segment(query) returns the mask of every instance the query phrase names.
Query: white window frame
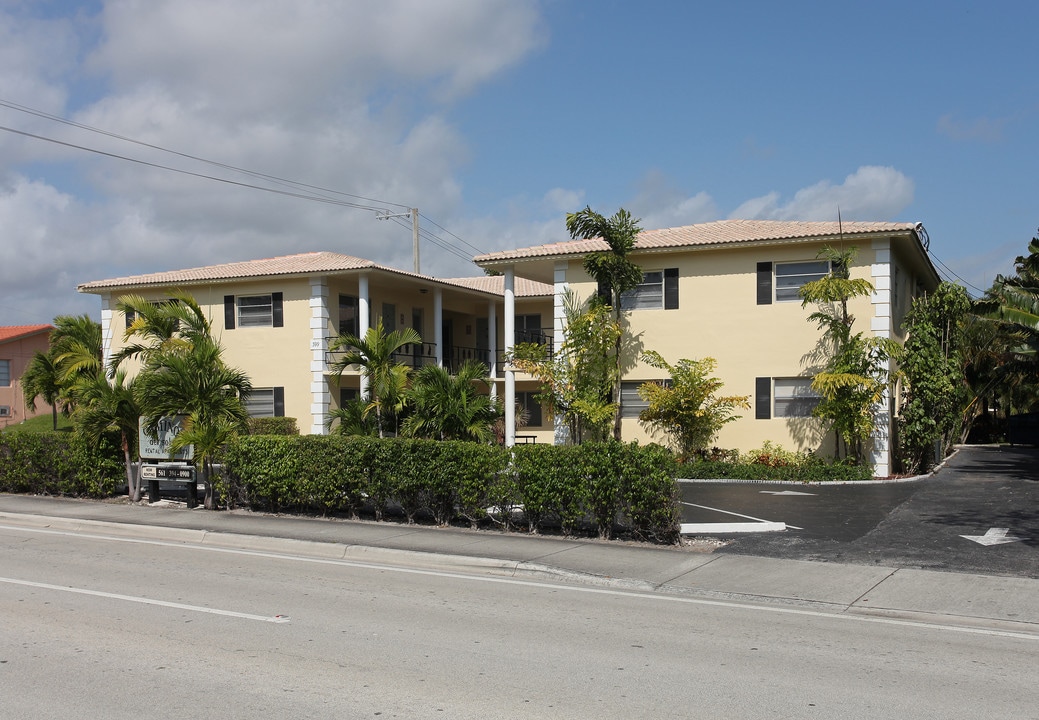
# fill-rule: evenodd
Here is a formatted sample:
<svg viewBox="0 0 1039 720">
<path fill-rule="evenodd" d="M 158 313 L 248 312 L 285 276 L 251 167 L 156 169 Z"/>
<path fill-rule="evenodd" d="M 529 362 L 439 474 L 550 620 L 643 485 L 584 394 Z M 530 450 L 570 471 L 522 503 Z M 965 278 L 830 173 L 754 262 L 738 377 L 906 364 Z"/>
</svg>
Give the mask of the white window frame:
<svg viewBox="0 0 1039 720">
<path fill-rule="evenodd" d="M 274 303 L 272 293 L 253 295 L 241 295 L 235 297 L 237 327 L 241 328 L 256 327 L 274 327 Z M 265 300 L 265 302 L 255 302 L 258 300 Z M 265 307 L 266 311 L 261 310 Z"/>
<path fill-rule="evenodd" d="M 644 271 L 642 282 L 634 288 L 621 294 L 621 311 L 642 310 L 655 310 L 664 309 L 664 269 Z"/>
<path fill-rule="evenodd" d="M 821 395 L 811 387 L 812 377 L 778 377 L 773 379 L 772 406 L 772 418 L 802 418 L 813 417 L 812 412 L 822 399 Z"/>
<path fill-rule="evenodd" d="M 0 405 L 0 418 L 8 418 L 12 417 L 11 407 L 6 405 Z"/>
<path fill-rule="evenodd" d="M 779 262 L 773 263 L 773 292 L 775 302 L 801 302 L 800 289 L 805 283 L 821 279 L 830 273 L 831 267 L 829 261 L 823 260 L 813 260 L 811 261 Z"/>
<path fill-rule="evenodd" d="M 12 382 L 11 375 L 11 361 L 8 359 L 0 359 L 0 387 L 10 387 Z"/>
</svg>

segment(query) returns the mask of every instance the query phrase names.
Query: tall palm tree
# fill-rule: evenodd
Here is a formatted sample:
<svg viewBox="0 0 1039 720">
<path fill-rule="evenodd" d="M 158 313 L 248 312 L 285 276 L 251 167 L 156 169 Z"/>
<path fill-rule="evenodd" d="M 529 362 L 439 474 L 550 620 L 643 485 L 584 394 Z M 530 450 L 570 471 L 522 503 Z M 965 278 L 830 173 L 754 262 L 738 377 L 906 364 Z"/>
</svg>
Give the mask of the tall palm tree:
<svg viewBox="0 0 1039 720">
<path fill-rule="evenodd" d="M 633 251 L 640 228 L 638 219 L 633 218 L 627 210 L 621 208 L 609 219 L 587 207 L 576 213 L 568 213 L 566 219 L 567 230 L 573 239 L 601 239 L 607 243 L 610 250 L 590 253 L 586 256 L 583 264 L 586 271 L 603 289 L 608 289 L 616 322 L 620 324 L 622 316 L 621 295 L 639 285 L 643 279 L 642 269 L 627 257 Z M 611 398 L 615 407 L 613 425 L 614 438 L 619 441 L 621 437 L 621 402 L 620 387 L 622 371 L 622 353 L 623 335 L 618 335 L 613 348 L 615 368 Z"/>
<path fill-rule="evenodd" d="M 195 448 L 196 461 L 202 465 L 202 477 L 206 490 L 206 509 L 214 508 L 212 477 L 214 452 L 232 435 L 245 429 L 248 415 L 243 403 L 252 390 L 251 382 L 245 373 L 223 363 L 221 346 L 210 337 L 198 336 L 190 347 L 169 347 L 164 351 L 148 350 L 148 359 L 136 382 L 137 393 L 143 412 L 146 430 L 154 432 L 160 419 L 183 414 L 188 418 L 187 427 L 171 442 L 171 454 L 197 441 Z M 189 486 L 189 503 L 192 497 Z"/>
<path fill-rule="evenodd" d="M 386 334 L 381 318 L 375 326 L 368 329 L 363 338 L 345 333 L 336 338 L 329 347 L 331 352 L 345 351 L 343 355 L 331 365 L 337 380 L 341 380 L 342 374 L 349 366 L 359 366 L 368 388 L 369 410 L 375 410 L 380 437 L 384 437 L 385 430 L 384 423 L 389 417 L 395 417 L 403 387 L 402 380 L 406 380 L 408 368 L 394 359 L 394 355 L 407 345 L 420 344 L 422 340 L 418 332 L 410 328 L 402 328 Z"/>
<path fill-rule="evenodd" d="M 21 379 L 22 388 L 26 407 L 31 411 L 36 412 L 36 398 L 42 398 L 45 403 L 51 405 L 53 430 L 57 430 L 59 403 L 62 397 L 63 386 L 60 380 L 60 372 L 51 355 L 37 351 L 26 367 Z M 68 413 L 68 405 L 64 403 L 63 412 Z"/>
<path fill-rule="evenodd" d="M 451 375 L 446 368 L 438 366 L 426 366 L 416 373 L 409 395 L 413 406 L 412 412 L 403 423 L 403 434 L 415 437 L 427 437 L 444 440 L 472 440 L 486 443 L 494 438 L 493 426 L 501 411 L 500 407 L 485 391 L 489 386 L 486 374 L 486 367 L 479 362 L 470 360 L 463 364 L 456 375 Z"/>
<path fill-rule="evenodd" d="M 133 381 L 127 381 L 125 370 L 118 370 L 111 381 L 103 374 L 91 375 L 80 379 L 74 392 L 79 404 L 73 418 L 77 428 L 90 443 L 97 445 L 108 432 L 119 432 L 120 445 L 123 455 L 129 494 L 134 503 L 141 500 L 140 477 L 134 477 L 132 455 L 136 442 L 140 412 L 134 393 Z"/>
<path fill-rule="evenodd" d="M 57 380 L 60 386 L 59 399 L 68 411 L 74 410 L 76 404 L 75 389 L 79 381 L 103 374 L 102 341 L 101 325 L 85 314 L 80 316 L 57 316 L 54 321 L 55 328 L 50 335 L 50 347 L 48 354 L 54 367 Z"/>
</svg>

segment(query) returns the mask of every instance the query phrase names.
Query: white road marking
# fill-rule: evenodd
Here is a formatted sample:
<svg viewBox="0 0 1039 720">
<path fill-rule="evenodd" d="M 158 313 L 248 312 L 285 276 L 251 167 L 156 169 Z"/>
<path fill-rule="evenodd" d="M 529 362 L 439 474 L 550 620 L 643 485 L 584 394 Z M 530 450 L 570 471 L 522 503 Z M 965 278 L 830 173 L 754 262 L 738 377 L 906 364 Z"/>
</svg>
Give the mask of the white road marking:
<svg viewBox="0 0 1039 720">
<path fill-rule="evenodd" d="M 786 490 L 788 491 L 766 491 L 758 491 L 762 494 L 767 494 L 781 496 L 815 496 L 815 493 L 810 493 L 794 491 Z"/>
<path fill-rule="evenodd" d="M 682 502 L 682 504 L 725 514 L 748 519 L 760 523 L 772 523 L 775 521 L 770 521 L 721 509 L 709 507 L 686 502 Z M 789 525 L 785 525 L 785 527 L 798 530 L 804 529 L 800 527 Z M 720 525 L 725 523 L 719 523 Z"/>
<path fill-rule="evenodd" d="M 198 612 L 265 622 L 282 623 L 290 622 L 288 616 L 279 615 L 271 616 L 264 616 L 219 609 L 165 601 L 149 598 L 111 593 L 67 586 L 62 586 L 10 578 L 0 577 L 0 583 L 4 583 L 36 588 L 98 597 Z"/>
<path fill-rule="evenodd" d="M 964 538 L 975 542 L 984 546 L 990 546 L 1024 541 L 1025 538 L 1021 538 L 1008 535 L 1010 528 L 990 528 L 983 536 L 961 535 Z"/>
<path fill-rule="evenodd" d="M 19 527 L 0 526 L 0 528 L 104 540 L 145 544 L 318 564 L 330 565 L 479 582 L 504 584 L 571 592 L 596 594 L 659 601 L 812 617 L 842 621 L 882 624 L 938 631 L 963 633 L 1039 642 L 1039 634 L 956 625 L 949 625 L 845 613 L 841 614 L 793 608 L 697 598 L 652 591 L 635 591 L 553 583 L 538 581 L 412 568 L 389 565 L 226 548 L 170 542 Z M 257 616 L 268 622 L 287 622 L 289 618 L 279 619 Z"/>
</svg>

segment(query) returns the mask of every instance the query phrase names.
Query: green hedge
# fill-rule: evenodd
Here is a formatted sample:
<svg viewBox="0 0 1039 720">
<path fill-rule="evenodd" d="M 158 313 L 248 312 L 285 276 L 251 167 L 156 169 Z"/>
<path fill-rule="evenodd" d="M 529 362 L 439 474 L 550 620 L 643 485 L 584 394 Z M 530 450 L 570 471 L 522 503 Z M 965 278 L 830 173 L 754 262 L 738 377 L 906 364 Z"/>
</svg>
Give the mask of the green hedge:
<svg viewBox="0 0 1039 720">
<path fill-rule="evenodd" d="M 773 466 L 769 464 L 701 460 L 683 463 L 678 470 L 679 476 L 689 479 L 732 479 L 809 482 L 836 481 L 859 481 L 873 479 L 872 468 L 867 465 L 860 466 L 840 464 L 827 464 L 822 462 Z"/>
<path fill-rule="evenodd" d="M 0 492 L 73 496 L 80 497 L 106 497 L 115 494 L 117 488 L 125 487 L 125 469 L 120 452 L 114 439 L 105 439 L 98 448 L 89 447 L 77 432 L 64 433 L 0 432 Z"/>
<path fill-rule="evenodd" d="M 672 544 L 678 537 L 678 509 L 674 462 L 671 454 L 661 447 L 610 443 L 573 446 L 523 445 L 510 450 L 474 443 L 408 439 L 345 438 L 338 436 L 252 436 L 235 439 L 225 451 L 225 499 L 261 510 L 356 514 L 364 504 L 381 520 L 388 506 L 400 506 L 410 523 L 421 513 L 429 513 L 438 525 L 461 519 L 475 526 L 490 520 L 508 529 L 518 508 L 532 533 L 556 527 L 571 535 L 588 526 L 607 538 L 619 527 L 642 539 Z"/>
</svg>

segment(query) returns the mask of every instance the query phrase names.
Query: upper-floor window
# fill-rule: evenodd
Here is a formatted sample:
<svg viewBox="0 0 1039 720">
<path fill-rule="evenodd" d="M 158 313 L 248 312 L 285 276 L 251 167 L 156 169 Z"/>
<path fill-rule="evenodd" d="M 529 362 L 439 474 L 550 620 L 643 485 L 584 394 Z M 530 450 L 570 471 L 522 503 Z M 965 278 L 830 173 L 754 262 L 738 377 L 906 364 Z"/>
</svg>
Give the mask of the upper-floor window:
<svg viewBox="0 0 1039 720">
<path fill-rule="evenodd" d="M 11 360 L 0 360 L 0 387 L 7 387 L 11 385 Z"/>
<path fill-rule="evenodd" d="M 283 327 L 283 293 L 277 292 L 263 295 L 229 295 L 224 297 L 225 321 L 225 328 L 229 330 L 238 326 L 243 327 Z"/>
<path fill-rule="evenodd" d="M 821 279 L 830 272 L 830 264 L 828 260 L 776 263 L 760 261 L 757 265 L 757 304 L 770 304 L 774 302 L 797 302 L 801 301 L 800 288 L 807 283 Z"/>
<path fill-rule="evenodd" d="M 669 269 L 645 271 L 641 283 L 631 290 L 627 291 L 621 295 L 621 309 L 625 311 L 636 310 L 669 309 L 677 309 L 679 305 L 679 289 L 678 280 L 679 276 L 677 267 Z M 606 288 L 600 287 L 599 292 L 609 303 L 610 295 Z"/>
</svg>

